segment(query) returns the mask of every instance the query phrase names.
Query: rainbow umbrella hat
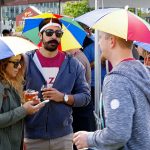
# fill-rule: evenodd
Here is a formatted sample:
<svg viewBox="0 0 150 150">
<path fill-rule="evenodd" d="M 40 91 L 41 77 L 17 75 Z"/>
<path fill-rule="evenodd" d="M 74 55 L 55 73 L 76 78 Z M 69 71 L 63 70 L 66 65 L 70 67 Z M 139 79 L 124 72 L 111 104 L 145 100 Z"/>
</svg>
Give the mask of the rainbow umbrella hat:
<svg viewBox="0 0 150 150">
<path fill-rule="evenodd" d="M 81 48 L 85 37 L 86 37 L 86 34 L 84 30 L 73 18 L 60 16 L 56 14 L 52 14 L 46 13 L 45 14 L 41 14 L 31 18 L 26 18 L 25 21 L 25 25 L 23 31 L 23 35 L 32 41 L 36 44 L 38 44 L 40 42 L 40 38 L 38 37 L 39 29 L 40 28 L 38 28 L 41 21 L 46 18 L 57 18 L 61 21 L 63 26 L 62 27 L 62 31 L 63 29 L 64 33 L 61 39 L 61 50 L 65 51 L 71 49 Z"/>
<path fill-rule="evenodd" d="M 123 9 L 117 9 L 108 13 L 103 16 L 100 15 L 100 17 L 98 21 L 97 21 L 93 27 L 95 29 L 97 29 L 104 32 L 112 34 L 127 40 L 144 42 L 145 43 L 150 43 L 150 26 L 146 21 L 134 14 L 127 10 Z M 105 9 L 101 10 L 105 12 L 108 9 Z"/>
<path fill-rule="evenodd" d="M 41 14 L 33 17 L 27 18 L 25 18 L 25 24 L 23 30 L 23 36 L 27 38 L 36 44 L 38 44 L 40 40 L 38 36 L 39 29 L 38 27 L 41 21 L 46 18 L 59 18 L 63 16 L 55 14 L 47 13 L 43 13 Z"/>
</svg>

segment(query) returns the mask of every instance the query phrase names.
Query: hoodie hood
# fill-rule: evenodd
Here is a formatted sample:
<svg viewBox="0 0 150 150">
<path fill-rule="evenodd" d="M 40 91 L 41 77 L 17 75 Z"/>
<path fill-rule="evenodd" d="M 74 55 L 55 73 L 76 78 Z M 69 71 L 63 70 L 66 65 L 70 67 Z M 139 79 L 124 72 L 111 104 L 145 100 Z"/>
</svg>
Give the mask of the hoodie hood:
<svg viewBox="0 0 150 150">
<path fill-rule="evenodd" d="M 143 65 L 140 61 L 136 60 L 132 60 L 130 61 L 124 61 L 120 63 L 115 67 L 114 68 L 109 74 L 118 74 L 122 76 L 126 77 L 146 95 L 148 100 L 149 100 L 150 103 L 150 68 Z"/>
</svg>

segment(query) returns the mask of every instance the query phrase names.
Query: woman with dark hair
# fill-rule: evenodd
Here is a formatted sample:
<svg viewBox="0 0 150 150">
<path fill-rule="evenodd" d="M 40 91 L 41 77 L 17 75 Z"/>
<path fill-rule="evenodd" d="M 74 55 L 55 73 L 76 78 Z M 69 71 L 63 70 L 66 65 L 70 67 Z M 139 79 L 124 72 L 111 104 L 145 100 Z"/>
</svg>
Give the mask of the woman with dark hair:
<svg viewBox="0 0 150 150">
<path fill-rule="evenodd" d="M 32 101 L 24 102 L 23 97 L 23 91 L 24 73 L 25 67 L 24 60 L 22 55 L 18 55 L 12 57 L 1 60 L 0 61 L 0 150 L 5 150 L 3 149 L 10 150 L 22 150 L 23 130 L 23 119 L 26 115 L 30 115 L 38 111 L 44 104 L 39 105 L 35 105 L 40 102 L 37 100 Z"/>
</svg>

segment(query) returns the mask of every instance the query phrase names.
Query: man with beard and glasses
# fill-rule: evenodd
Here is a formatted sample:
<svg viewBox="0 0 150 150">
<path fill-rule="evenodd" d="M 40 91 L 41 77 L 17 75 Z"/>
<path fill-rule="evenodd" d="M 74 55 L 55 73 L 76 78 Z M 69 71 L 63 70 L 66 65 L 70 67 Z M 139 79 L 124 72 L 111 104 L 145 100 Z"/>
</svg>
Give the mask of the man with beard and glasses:
<svg viewBox="0 0 150 150">
<path fill-rule="evenodd" d="M 33 115 L 26 117 L 25 122 L 25 140 L 26 150 L 72 150 L 73 148 L 72 139 L 73 135 L 72 122 L 72 107 L 79 107 L 88 105 L 90 101 L 90 89 L 86 81 L 85 76 L 85 69 L 81 63 L 76 59 L 70 55 L 64 52 L 58 50 L 58 46 L 60 43 L 62 35 L 63 37 L 62 25 L 57 18 L 49 18 L 42 21 L 39 26 L 39 36 L 41 40 L 42 46 L 37 50 L 29 52 L 26 55 L 27 62 L 26 77 L 26 82 L 25 89 L 31 89 L 39 91 L 39 96 L 42 102 L 44 100 L 49 100 L 41 110 Z M 46 87 L 41 91 L 41 87 Z"/>
</svg>

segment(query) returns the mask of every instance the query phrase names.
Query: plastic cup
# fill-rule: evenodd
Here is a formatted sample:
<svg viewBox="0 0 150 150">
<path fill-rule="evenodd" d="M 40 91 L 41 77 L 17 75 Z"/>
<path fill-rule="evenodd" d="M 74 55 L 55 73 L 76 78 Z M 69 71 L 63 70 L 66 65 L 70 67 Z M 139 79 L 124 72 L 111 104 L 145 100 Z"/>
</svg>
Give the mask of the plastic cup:
<svg viewBox="0 0 150 150">
<path fill-rule="evenodd" d="M 24 95 L 25 101 L 29 101 L 34 100 L 32 99 L 36 96 L 38 96 L 38 92 L 34 90 L 28 89 L 29 90 L 25 91 Z"/>
</svg>

